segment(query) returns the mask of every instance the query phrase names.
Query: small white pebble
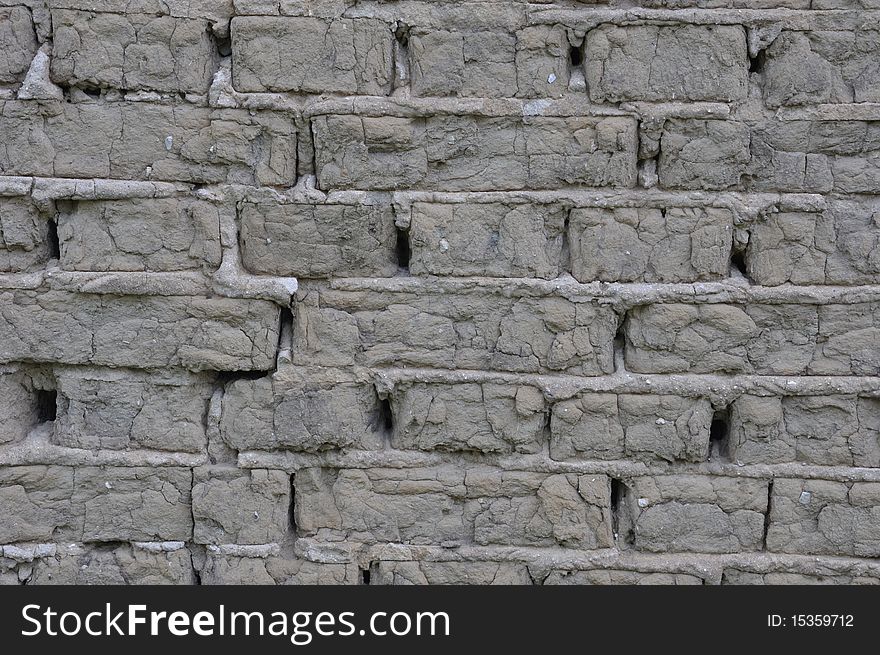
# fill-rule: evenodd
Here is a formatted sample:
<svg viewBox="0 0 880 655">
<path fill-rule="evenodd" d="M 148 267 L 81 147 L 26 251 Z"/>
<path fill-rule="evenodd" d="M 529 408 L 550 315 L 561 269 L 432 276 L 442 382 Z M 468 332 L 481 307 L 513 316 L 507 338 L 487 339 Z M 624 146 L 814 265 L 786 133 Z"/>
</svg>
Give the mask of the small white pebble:
<svg viewBox="0 0 880 655">
<path fill-rule="evenodd" d="M 638 502 L 638 506 L 641 508 L 646 508 L 649 504 L 649 502 L 647 498 L 639 498 L 637 502 Z"/>
<path fill-rule="evenodd" d="M 440 252 L 446 253 L 449 249 L 449 245 L 448 241 L 444 238 L 441 238 L 439 242 L 439 246 Z"/>
<path fill-rule="evenodd" d="M 110 482 L 108 481 L 106 481 L 104 485 L 106 489 L 112 489 L 112 486 Z"/>
<path fill-rule="evenodd" d="M 656 420 L 656 425 L 664 425 L 666 424 L 666 420 L 661 417 Z"/>
<path fill-rule="evenodd" d="M 551 84 L 555 82 L 557 78 L 557 77 L 555 74 L 551 73 L 548 77 L 548 83 Z"/>
<path fill-rule="evenodd" d="M 806 505 L 810 503 L 812 497 L 812 493 L 804 491 L 800 494 L 799 501 L 801 504 Z"/>
<path fill-rule="evenodd" d="M 172 149 L 173 145 L 173 140 L 174 140 L 172 135 L 170 135 L 165 138 L 165 142 L 164 142 L 166 151 L 170 151 Z"/>
</svg>

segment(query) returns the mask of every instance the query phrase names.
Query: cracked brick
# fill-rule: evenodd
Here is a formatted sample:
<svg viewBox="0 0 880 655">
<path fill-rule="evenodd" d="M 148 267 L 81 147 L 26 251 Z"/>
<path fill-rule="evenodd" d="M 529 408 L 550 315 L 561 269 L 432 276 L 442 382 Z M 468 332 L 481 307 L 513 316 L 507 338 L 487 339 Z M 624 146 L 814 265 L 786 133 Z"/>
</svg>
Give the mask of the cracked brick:
<svg viewBox="0 0 880 655">
<path fill-rule="evenodd" d="M 352 115 L 317 116 L 311 121 L 315 137 L 318 186 L 330 190 L 345 187 L 377 190 L 409 187 L 453 191 L 470 191 L 556 188 L 560 186 L 598 186 L 633 187 L 636 179 L 636 122 L 626 117 L 579 117 L 575 118 L 436 116 L 426 118 L 364 117 Z"/>
</svg>

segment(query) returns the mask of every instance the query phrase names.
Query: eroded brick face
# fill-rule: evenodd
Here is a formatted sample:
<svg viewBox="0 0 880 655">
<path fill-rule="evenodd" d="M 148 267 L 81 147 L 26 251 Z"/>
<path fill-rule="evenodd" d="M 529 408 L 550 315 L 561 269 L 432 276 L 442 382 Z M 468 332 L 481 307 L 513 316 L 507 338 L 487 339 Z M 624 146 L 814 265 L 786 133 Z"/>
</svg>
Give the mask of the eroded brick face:
<svg viewBox="0 0 880 655">
<path fill-rule="evenodd" d="M 877 0 L 672 0 L 327 2 L 168 0 L 7 0 L 0 16 L 0 584 L 877 584 L 880 580 L 880 4 Z"/>
</svg>

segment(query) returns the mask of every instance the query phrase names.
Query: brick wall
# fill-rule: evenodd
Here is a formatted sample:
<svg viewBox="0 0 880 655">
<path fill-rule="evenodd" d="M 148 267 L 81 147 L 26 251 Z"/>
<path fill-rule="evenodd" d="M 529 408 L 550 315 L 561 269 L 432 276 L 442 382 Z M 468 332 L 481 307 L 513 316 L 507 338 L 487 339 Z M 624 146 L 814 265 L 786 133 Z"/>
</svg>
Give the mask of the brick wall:
<svg viewBox="0 0 880 655">
<path fill-rule="evenodd" d="M 0 583 L 612 583 L 747 584 L 880 582 L 880 27 L 879 0 L 401 0 L 0 0 Z"/>
</svg>

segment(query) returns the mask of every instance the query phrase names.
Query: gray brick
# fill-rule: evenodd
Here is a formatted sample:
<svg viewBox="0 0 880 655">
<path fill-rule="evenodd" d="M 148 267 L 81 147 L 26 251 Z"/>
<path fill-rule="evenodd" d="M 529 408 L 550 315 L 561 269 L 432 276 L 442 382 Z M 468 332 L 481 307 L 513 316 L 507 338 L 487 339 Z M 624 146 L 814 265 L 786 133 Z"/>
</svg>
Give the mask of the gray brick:
<svg viewBox="0 0 880 655">
<path fill-rule="evenodd" d="M 209 29 L 209 21 L 134 13 L 128 10 L 123 13 L 96 13 L 80 11 L 59 10 L 52 12 L 53 26 L 53 44 L 51 64 L 51 78 L 58 84 L 197 93 L 207 93 L 215 70 L 217 57 Z"/>
<path fill-rule="evenodd" d="M 211 272 L 219 267 L 221 258 L 220 229 L 221 215 L 230 210 L 211 203 L 189 199 L 167 198 L 102 201 L 82 201 L 60 205 L 57 219 L 61 267 L 67 270 L 86 271 L 148 271 L 163 272 L 185 270 L 203 270 Z"/>
<path fill-rule="evenodd" d="M 586 39 L 586 72 L 590 98 L 595 102 L 648 101 L 729 101 L 744 99 L 747 93 L 748 67 L 745 30 L 738 26 L 673 25 L 669 26 L 626 26 L 602 25 L 588 32 Z"/>
<path fill-rule="evenodd" d="M 416 275 L 433 275 L 554 278 L 558 276 L 562 259 L 563 233 L 566 212 L 561 207 L 531 204 L 517 205 L 463 203 L 455 204 L 415 203 L 412 208 L 410 235 L 411 252 L 410 271 Z"/>
<path fill-rule="evenodd" d="M 116 178 L 142 180 L 163 180 L 202 183 L 291 184 L 295 181 L 296 133 L 292 118 L 279 113 L 236 110 L 213 110 L 186 104 L 168 104 L 105 102 L 64 103 L 42 118 L 34 117 L 39 107 L 27 102 L 7 101 L 0 104 L 0 135 L 7 146 L 0 154 L 0 173 L 7 175 Z"/>
<path fill-rule="evenodd" d="M 333 93 L 383 95 L 389 93 L 392 76 L 392 58 L 393 36 L 389 25 L 378 20 L 364 18 L 327 20 L 310 17 L 237 17 L 232 20 L 233 77 L 235 88 L 240 92 L 290 91 L 308 93 Z"/>
<path fill-rule="evenodd" d="M 512 298 L 489 292 L 474 292 L 455 299 L 437 293 L 425 294 L 321 290 L 303 285 L 294 324 L 294 362 L 302 364 L 344 365 L 357 364 L 370 366 L 393 365 L 428 366 L 442 368 L 485 369 L 518 372 L 568 372 L 583 375 L 598 375 L 613 372 L 612 345 L 618 318 L 611 308 L 572 302 L 563 298 Z"/>
<path fill-rule="evenodd" d="M 0 83 L 8 84 L 22 81 L 30 66 L 38 47 L 38 43 L 33 24 L 31 13 L 25 6 L 14 6 L 10 7 L 0 7 L 0 49 L 3 53 L 0 63 Z"/>
<path fill-rule="evenodd" d="M 195 370 L 233 370 L 270 369 L 273 365 L 278 335 L 279 309 L 270 302 L 202 298 L 149 296 L 145 297 L 84 295 L 58 291 L 3 291 L 0 297 L 5 309 L 0 323 L 0 361 L 6 362 L 19 360 L 143 368 L 181 366 Z"/>
<path fill-rule="evenodd" d="M 350 115 L 314 117 L 312 124 L 315 136 L 317 176 L 320 188 L 398 189 L 408 187 L 454 191 L 506 190 L 524 188 L 545 189 L 571 185 L 634 187 L 636 175 L 636 137 L 634 120 L 623 117 L 578 117 L 574 118 L 437 116 L 426 118 L 365 117 Z"/>
<path fill-rule="evenodd" d="M 326 204 L 284 204 L 266 203 L 245 203 L 240 210 L 242 257 L 243 265 L 253 273 L 314 278 L 357 276 L 390 276 L 398 271 L 395 252 L 396 236 L 393 211 L 390 206 Z"/>
<path fill-rule="evenodd" d="M 502 471 L 483 466 L 461 468 L 450 466 L 423 469 L 370 469 L 364 470 L 302 469 L 294 476 L 296 523 L 300 534 L 331 538 L 335 535 L 367 543 L 376 542 L 490 544 L 598 548 L 611 546 L 608 478 L 603 475 L 586 476 Z"/>
<path fill-rule="evenodd" d="M 728 276 L 733 230 L 733 215 L 728 209 L 674 208 L 665 209 L 643 208 L 616 208 L 612 209 L 575 209 L 570 213 L 569 236 L 573 276 L 581 282 L 601 281 L 614 282 L 692 282 L 716 280 Z"/>
</svg>

